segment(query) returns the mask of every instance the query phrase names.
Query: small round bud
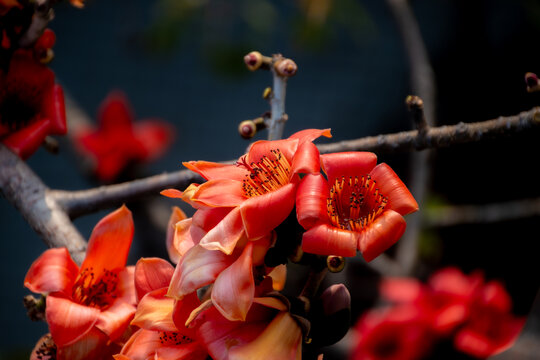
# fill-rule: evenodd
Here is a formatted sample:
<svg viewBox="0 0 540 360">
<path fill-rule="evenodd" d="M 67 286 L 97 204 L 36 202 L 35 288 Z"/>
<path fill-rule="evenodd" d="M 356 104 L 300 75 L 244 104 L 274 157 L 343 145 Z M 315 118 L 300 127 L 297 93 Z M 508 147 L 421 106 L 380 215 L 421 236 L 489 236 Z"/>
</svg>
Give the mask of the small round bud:
<svg viewBox="0 0 540 360">
<path fill-rule="evenodd" d="M 540 90 L 540 85 L 538 77 L 535 73 L 529 72 L 528 71 L 525 75 L 525 81 L 527 86 L 527 90 L 528 92 L 532 92 Z"/>
<path fill-rule="evenodd" d="M 262 95 L 263 99 L 269 99 L 271 97 L 272 93 L 272 88 L 270 87 L 266 87 L 264 90 Z"/>
<path fill-rule="evenodd" d="M 38 54 L 40 63 L 45 64 L 47 64 L 51 62 L 54 58 L 54 52 L 51 48 L 47 49 L 42 53 Z"/>
<path fill-rule="evenodd" d="M 240 135 L 245 139 L 249 139 L 253 137 L 256 133 L 257 131 L 257 127 L 253 120 L 245 120 L 240 123 L 238 129 Z"/>
<path fill-rule="evenodd" d="M 244 56 L 244 61 L 246 65 L 249 70 L 254 71 L 256 70 L 262 65 L 263 61 L 263 57 L 260 52 L 257 51 L 253 51 Z"/>
<path fill-rule="evenodd" d="M 412 95 L 408 95 L 405 100 L 406 105 L 407 105 L 410 110 L 415 108 L 422 109 L 423 109 L 424 103 L 423 105 L 423 100 L 418 96 Z"/>
<path fill-rule="evenodd" d="M 344 269 L 345 265 L 345 259 L 341 256 L 337 256 L 331 255 L 327 257 L 327 266 L 330 272 L 331 272 L 335 273 L 340 272 Z"/>
<path fill-rule="evenodd" d="M 274 65 L 274 68 L 277 74 L 284 77 L 290 77 L 296 74 L 298 68 L 296 64 L 293 60 L 289 59 L 281 59 L 277 61 L 276 61 Z"/>
</svg>

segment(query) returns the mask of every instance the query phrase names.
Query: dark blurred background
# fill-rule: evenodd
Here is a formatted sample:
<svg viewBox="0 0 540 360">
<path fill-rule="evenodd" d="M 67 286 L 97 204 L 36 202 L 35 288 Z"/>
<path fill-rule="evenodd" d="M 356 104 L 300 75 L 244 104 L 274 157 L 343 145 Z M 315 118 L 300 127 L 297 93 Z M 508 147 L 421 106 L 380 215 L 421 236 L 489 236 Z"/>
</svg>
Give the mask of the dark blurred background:
<svg viewBox="0 0 540 360">
<path fill-rule="evenodd" d="M 49 26 L 56 32 L 55 58 L 51 65 L 63 87 L 87 114 L 94 119 L 99 105 L 111 89 L 122 89 L 128 96 L 138 119 L 159 117 L 175 125 L 177 138 L 167 155 L 145 167 L 138 177 L 182 169 L 181 161 L 193 160 L 221 161 L 239 157 L 249 143 L 238 136 L 238 122 L 261 115 L 269 106 L 261 96 L 264 87 L 272 85 L 270 73 L 247 71 L 242 57 L 253 49 L 267 55 L 281 53 L 295 60 L 300 70 L 288 81 L 286 107 L 289 117 L 284 136 L 304 128 L 331 128 L 335 141 L 411 129 L 411 122 L 403 100 L 411 92 L 409 65 L 398 30 L 385 0 L 307 0 L 285 1 L 255 0 L 157 0 L 88 0 L 83 10 L 62 3 L 55 7 L 56 16 Z M 540 72 L 540 2 L 533 0 L 411 0 L 435 73 L 437 124 L 443 125 L 486 120 L 531 109 L 540 102 L 540 93 L 527 93 L 523 79 L 526 71 Z M 490 224 L 427 228 L 421 233 L 419 278 L 444 265 L 457 265 L 467 273 L 481 267 L 488 278 L 502 279 L 514 298 L 516 314 L 527 314 L 538 287 L 538 256 L 533 250 L 539 238 L 536 226 L 539 217 L 532 217 Z M 438 150 L 432 157 L 428 196 L 420 211 L 442 204 L 482 204 L 539 197 L 537 130 L 514 137 Z M 0 359 L 27 358 L 29 350 L 46 330 L 45 323 L 32 323 L 26 315 L 21 299 L 28 293 L 22 282 L 29 266 L 46 247 L 7 200 L 0 203 L 2 302 L 0 317 L 3 322 L 0 349 Z M 99 185 L 82 172 L 68 138 L 62 138 L 60 155 L 54 156 L 41 149 L 27 162 L 50 188 L 72 190 L 89 188 Z M 140 256 L 166 256 L 163 231 L 151 218 L 167 221 L 168 211 L 150 213 L 141 201 L 134 203 L 135 238 L 130 260 L 133 265 Z M 353 296 L 353 318 L 373 302 L 373 274 L 360 263 L 347 268 L 347 282 Z M 381 155 L 406 182 L 410 174 L 408 154 Z M 86 239 L 104 212 L 75 219 L 75 223 Z M 151 200 L 167 206 L 180 205 L 190 215 L 191 208 L 157 196 Z M 264 131 L 255 138 L 264 139 Z"/>
</svg>

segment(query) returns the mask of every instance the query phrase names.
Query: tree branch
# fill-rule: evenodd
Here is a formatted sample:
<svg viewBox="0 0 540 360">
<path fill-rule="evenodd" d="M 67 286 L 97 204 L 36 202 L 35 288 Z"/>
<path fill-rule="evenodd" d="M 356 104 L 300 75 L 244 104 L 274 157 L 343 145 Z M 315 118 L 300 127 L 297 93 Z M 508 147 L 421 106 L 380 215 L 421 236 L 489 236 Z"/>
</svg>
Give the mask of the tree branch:
<svg viewBox="0 0 540 360">
<path fill-rule="evenodd" d="M 86 247 L 86 242 L 71 222 L 68 216 L 55 200 L 50 191 L 26 164 L 0 143 L 0 190 L 3 195 L 22 215 L 33 229 L 49 247 L 67 247 L 74 260 L 80 264 L 84 258 Z"/>
</svg>

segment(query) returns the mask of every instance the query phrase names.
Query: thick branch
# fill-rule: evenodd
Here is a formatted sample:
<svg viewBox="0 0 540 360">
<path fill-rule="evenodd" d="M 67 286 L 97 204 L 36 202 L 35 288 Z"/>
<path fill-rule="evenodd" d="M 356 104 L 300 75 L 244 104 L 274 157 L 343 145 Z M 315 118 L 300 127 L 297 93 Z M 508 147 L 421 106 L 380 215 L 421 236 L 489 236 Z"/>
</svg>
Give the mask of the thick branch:
<svg viewBox="0 0 540 360">
<path fill-rule="evenodd" d="M 202 182 L 203 180 L 199 175 L 187 170 L 183 170 L 175 172 L 162 174 L 119 184 L 104 186 L 92 189 L 77 191 L 69 191 L 55 190 L 50 193 L 68 214 L 72 218 L 85 214 L 91 213 L 106 208 L 116 207 L 129 200 L 139 197 L 150 195 L 158 195 L 160 191 L 169 188 L 174 188 L 183 189 L 193 182 Z"/>
<path fill-rule="evenodd" d="M 338 142 L 318 146 L 321 153 L 326 153 L 346 151 L 372 151 L 377 153 L 422 150 L 420 149 L 445 147 L 457 144 L 484 140 L 521 132 L 531 128 L 540 126 L 540 108 L 536 108 L 515 116 L 506 117 L 482 122 L 430 128 L 423 136 L 419 136 L 416 130 L 398 133 Z M 170 188 L 185 189 L 190 183 L 203 181 L 195 174 L 186 170 L 154 176 L 120 184 L 79 191 L 56 191 L 52 193 L 57 201 L 72 218 L 84 214 L 119 205 L 124 202 L 135 198 L 152 194 L 157 195 L 162 189 Z"/>
<path fill-rule="evenodd" d="M 82 262 L 86 248 L 86 242 L 71 222 L 68 216 L 55 200 L 50 191 L 30 168 L 14 154 L 0 143 L 0 190 L 4 197 L 17 208 L 32 228 L 44 241 L 50 247 L 67 247 L 75 261 Z"/>
</svg>

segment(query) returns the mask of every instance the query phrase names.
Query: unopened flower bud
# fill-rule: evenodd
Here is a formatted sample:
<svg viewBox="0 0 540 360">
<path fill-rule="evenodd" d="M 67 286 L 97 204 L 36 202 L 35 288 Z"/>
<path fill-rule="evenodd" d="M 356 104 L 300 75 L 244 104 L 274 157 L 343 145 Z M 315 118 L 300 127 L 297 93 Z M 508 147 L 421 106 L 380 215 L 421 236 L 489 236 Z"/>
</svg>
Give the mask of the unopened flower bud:
<svg viewBox="0 0 540 360">
<path fill-rule="evenodd" d="M 247 139 L 251 138 L 256 134 L 257 128 L 253 120 L 243 120 L 239 125 L 238 129 L 239 133 L 242 137 L 242 138 Z"/>
<path fill-rule="evenodd" d="M 44 52 L 39 55 L 39 61 L 43 64 L 47 64 L 51 62 L 53 60 L 54 56 L 54 51 L 51 49 L 46 49 Z"/>
<path fill-rule="evenodd" d="M 347 288 L 344 284 L 334 284 L 329 287 L 323 292 L 321 296 L 321 300 L 323 305 L 324 314 L 328 316 L 337 313 L 337 312 L 345 309 L 350 311 L 351 301 L 351 297 L 349 292 Z"/>
<path fill-rule="evenodd" d="M 269 99 L 272 94 L 272 88 L 270 87 L 266 87 L 264 90 L 262 95 L 263 99 Z"/>
<path fill-rule="evenodd" d="M 540 90 L 540 85 L 537 74 L 531 72 L 527 72 L 525 75 L 525 81 L 527 86 L 527 90 L 528 92 L 532 92 Z"/>
<path fill-rule="evenodd" d="M 274 65 L 274 68 L 277 74 L 284 77 L 290 77 L 296 74 L 298 68 L 296 64 L 293 60 L 289 59 L 281 59 L 277 61 L 276 61 Z"/>
<path fill-rule="evenodd" d="M 331 272 L 335 273 L 340 272 L 344 269 L 345 265 L 345 260 L 346 259 L 341 256 L 339 256 L 331 255 L 327 257 L 327 266 L 330 272 Z"/>
<path fill-rule="evenodd" d="M 253 71 L 257 70 L 262 64 L 263 62 L 263 57 L 261 53 L 257 51 L 253 51 L 244 56 L 244 61 L 246 65 L 249 70 Z"/>
</svg>

